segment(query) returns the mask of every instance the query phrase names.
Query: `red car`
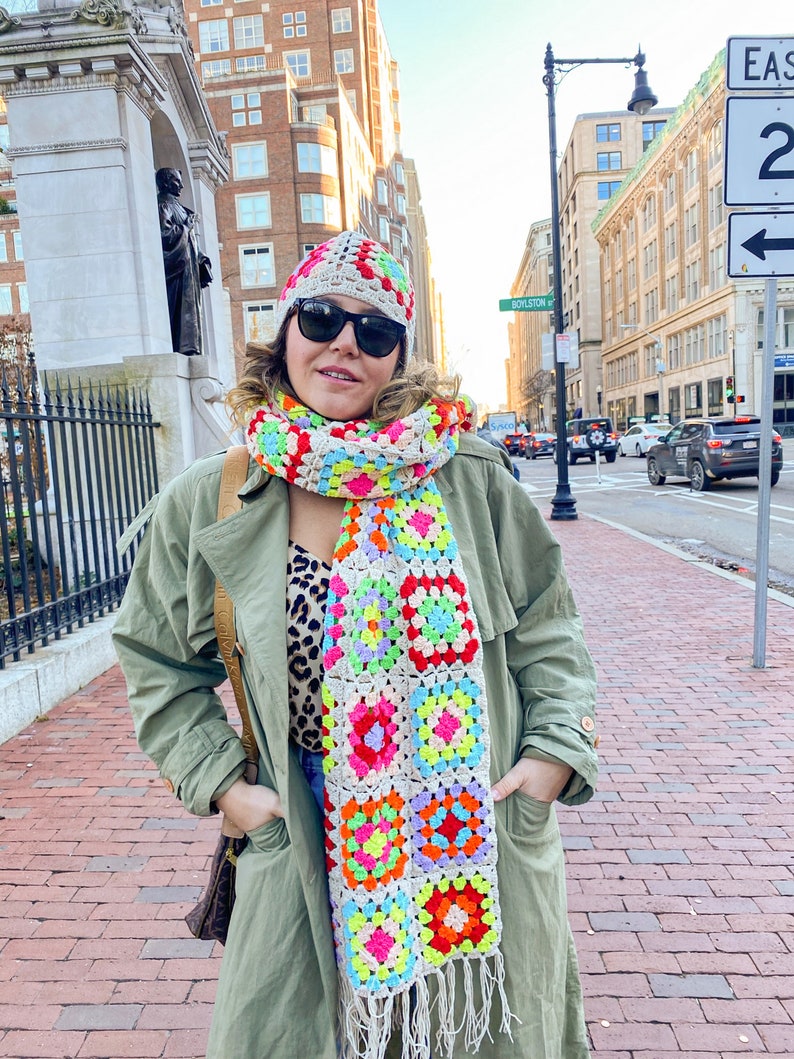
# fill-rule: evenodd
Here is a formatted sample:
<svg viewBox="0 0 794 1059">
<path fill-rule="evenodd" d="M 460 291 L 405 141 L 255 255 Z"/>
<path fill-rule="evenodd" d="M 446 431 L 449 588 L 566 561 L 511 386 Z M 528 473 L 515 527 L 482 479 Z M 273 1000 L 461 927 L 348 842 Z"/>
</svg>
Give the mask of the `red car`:
<svg viewBox="0 0 794 1059">
<path fill-rule="evenodd" d="M 528 435 L 524 454 L 527 459 L 535 459 L 540 456 L 553 456 L 556 443 L 556 435 L 552 433 L 539 432 L 535 432 Z"/>
</svg>

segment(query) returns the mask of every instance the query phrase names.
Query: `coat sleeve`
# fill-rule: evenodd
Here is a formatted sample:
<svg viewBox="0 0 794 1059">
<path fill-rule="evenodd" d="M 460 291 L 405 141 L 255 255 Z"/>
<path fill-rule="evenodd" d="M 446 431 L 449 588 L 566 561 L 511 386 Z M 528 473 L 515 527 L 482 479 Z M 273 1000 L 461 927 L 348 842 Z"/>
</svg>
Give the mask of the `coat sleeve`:
<svg viewBox="0 0 794 1059">
<path fill-rule="evenodd" d="M 596 677 L 594 665 L 585 643 L 583 625 L 569 585 L 560 548 L 536 506 L 520 486 L 495 468 L 489 475 L 488 501 L 503 579 L 517 617 L 517 625 L 506 633 L 507 662 L 523 704 L 523 732 L 519 751 L 526 756 L 553 757 L 573 767 L 574 773 L 559 799 L 566 804 L 578 804 L 588 800 L 594 792 L 598 770 L 595 748 L 596 731 L 595 724 Z"/>
<path fill-rule="evenodd" d="M 191 542 L 191 531 L 196 521 L 195 484 L 184 477 L 171 483 L 157 502 L 134 563 L 114 629 L 113 640 L 126 680 L 137 739 L 142 750 L 155 762 L 166 785 L 172 788 L 189 812 L 204 816 L 216 811 L 212 803 L 243 772 L 244 750 L 235 729 L 228 723 L 223 705 L 215 689 L 227 678 L 214 634 L 214 577 Z"/>
</svg>

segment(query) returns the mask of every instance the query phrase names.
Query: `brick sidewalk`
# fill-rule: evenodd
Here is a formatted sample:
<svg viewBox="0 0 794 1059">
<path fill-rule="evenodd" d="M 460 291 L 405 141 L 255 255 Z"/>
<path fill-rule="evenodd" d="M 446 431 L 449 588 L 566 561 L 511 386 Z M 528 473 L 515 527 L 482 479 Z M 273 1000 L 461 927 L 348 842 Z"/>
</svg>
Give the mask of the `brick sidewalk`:
<svg viewBox="0 0 794 1059">
<path fill-rule="evenodd" d="M 594 801 L 559 813 L 568 855 L 570 907 L 581 963 L 595 1059 L 735 1059 L 764 1055 L 794 1056 L 794 835 L 792 757 L 794 746 L 794 610 L 771 599 L 766 670 L 752 669 L 753 591 L 591 519 L 551 525 L 561 541 L 600 675 L 601 785 Z M 0 748 L 0 1056 L 16 1059 L 199 1059 L 203 1056 L 219 962 L 211 944 L 190 939 L 181 917 L 200 891 L 218 823 L 188 818 L 168 794 L 134 744 L 121 674 L 116 667 Z"/>
</svg>

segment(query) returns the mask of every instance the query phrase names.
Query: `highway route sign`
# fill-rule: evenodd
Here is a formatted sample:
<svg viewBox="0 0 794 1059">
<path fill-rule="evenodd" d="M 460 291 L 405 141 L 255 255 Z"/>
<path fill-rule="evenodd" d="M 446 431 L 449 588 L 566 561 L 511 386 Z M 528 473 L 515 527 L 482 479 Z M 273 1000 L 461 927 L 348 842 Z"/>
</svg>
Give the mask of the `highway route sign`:
<svg viewBox="0 0 794 1059">
<path fill-rule="evenodd" d="M 729 206 L 794 206 L 794 94 L 785 96 L 728 97 L 726 104 L 725 164 L 724 203 Z"/>
<path fill-rule="evenodd" d="M 794 211 L 773 212 L 731 213 L 728 217 L 728 249 L 727 274 L 732 277 L 794 277 Z"/>
<path fill-rule="evenodd" d="M 794 90 L 794 37 L 732 37 L 727 40 L 726 83 L 728 91 L 751 91 Z"/>
</svg>

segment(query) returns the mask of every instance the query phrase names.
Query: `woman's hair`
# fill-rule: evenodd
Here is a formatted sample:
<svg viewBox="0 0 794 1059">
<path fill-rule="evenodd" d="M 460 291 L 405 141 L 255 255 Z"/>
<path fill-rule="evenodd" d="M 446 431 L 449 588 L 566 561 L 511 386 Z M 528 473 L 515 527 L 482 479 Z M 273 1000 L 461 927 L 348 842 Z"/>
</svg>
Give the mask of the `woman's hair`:
<svg viewBox="0 0 794 1059">
<path fill-rule="evenodd" d="M 227 393 L 226 402 L 235 423 L 243 428 L 247 423 L 252 407 L 272 401 L 279 391 L 299 400 L 289 381 L 286 365 L 286 335 L 289 317 L 284 321 L 272 343 L 248 342 L 242 376 L 238 384 Z M 388 424 L 410 415 L 429 400 L 454 400 L 459 393 L 460 377 L 442 377 L 432 364 L 406 365 L 404 339 L 401 339 L 401 348 L 395 373 L 376 395 L 371 414 L 371 419 Z"/>
</svg>

